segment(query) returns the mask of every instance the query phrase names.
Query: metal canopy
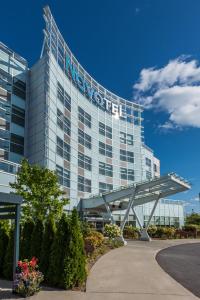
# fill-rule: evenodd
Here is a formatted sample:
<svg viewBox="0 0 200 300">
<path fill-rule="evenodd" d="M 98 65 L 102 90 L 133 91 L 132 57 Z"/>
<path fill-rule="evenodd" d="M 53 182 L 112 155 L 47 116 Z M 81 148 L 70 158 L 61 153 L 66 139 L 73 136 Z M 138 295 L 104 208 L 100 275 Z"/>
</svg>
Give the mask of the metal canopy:
<svg viewBox="0 0 200 300">
<path fill-rule="evenodd" d="M 174 173 L 171 173 L 160 177 L 153 179 L 149 181 L 145 181 L 126 186 L 121 187 L 112 191 L 106 193 L 95 195 L 89 198 L 81 199 L 79 204 L 79 208 L 82 212 L 86 211 L 107 212 L 109 215 L 112 223 L 114 222 L 112 212 L 118 210 L 125 210 L 125 215 L 121 225 L 121 231 L 123 232 L 124 227 L 129 215 L 130 209 L 132 209 L 135 215 L 141 230 L 141 235 L 142 239 L 149 240 L 150 239 L 147 233 L 147 230 L 158 203 L 159 199 L 164 198 L 177 193 L 185 191 L 191 188 L 190 184 L 185 180 Z M 156 201 L 154 205 L 147 224 L 146 228 L 142 228 L 141 222 L 138 217 L 135 210 L 135 206 L 141 205 L 152 201 Z"/>
<path fill-rule="evenodd" d="M 13 219 L 15 220 L 15 224 L 14 243 L 14 249 L 13 268 L 13 279 L 15 273 L 17 264 L 19 257 L 19 235 L 20 229 L 19 231 L 20 213 L 22 201 L 22 197 L 19 196 L 11 193 L 10 194 L 6 193 L 0 192 L 0 220 L 4 219 Z"/>
</svg>

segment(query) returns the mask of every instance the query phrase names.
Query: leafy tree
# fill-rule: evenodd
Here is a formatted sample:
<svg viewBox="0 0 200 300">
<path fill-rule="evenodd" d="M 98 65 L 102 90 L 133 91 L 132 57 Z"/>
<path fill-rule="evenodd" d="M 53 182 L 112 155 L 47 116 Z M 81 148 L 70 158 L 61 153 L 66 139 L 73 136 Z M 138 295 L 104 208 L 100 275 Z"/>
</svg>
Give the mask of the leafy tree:
<svg viewBox="0 0 200 300">
<path fill-rule="evenodd" d="M 3 267 L 5 259 L 6 251 L 8 245 L 9 239 L 9 228 L 8 223 L 2 222 L 0 222 L 0 275 L 3 275 Z"/>
<path fill-rule="evenodd" d="M 55 236 L 56 231 L 56 227 L 55 222 L 53 217 L 49 217 L 46 221 L 45 223 L 45 227 L 44 232 L 41 250 L 41 252 L 40 269 L 44 275 L 45 281 L 47 278 L 47 273 L 49 268 L 50 260 L 50 250 L 52 246 Z"/>
<path fill-rule="evenodd" d="M 196 213 L 192 213 L 189 215 L 187 215 L 186 219 L 186 223 L 187 225 L 192 224 L 200 225 L 200 214 Z"/>
<path fill-rule="evenodd" d="M 31 257 L 31 240 L 32 234 L 34 227 L 34 223 L 31 219 L 27 219 L 25 223 L 23 225 L 21 235 L 20 252 L 20 258 L 23 259 L 30 259 Z"/>
<path fill-rule="evenodd" d="M 3 268 L 3 274 L 5 278 L 10 280 L 12 279 L 13 269 L 13 263 L 14 245 L 14 230 L 12 227 L 9 234 L 9 239 L 8 244 L 6 250 L 5 258 Z"/>
<path fill-rule="evenodd" d="M 69 218 L 63 212 L 63 214 L 57 225 L 57 229 L 51 249 L 49 268 L 47 278 L 48 278 L 48 282 L 55 286 L 62 287 L 62 275 L 64 267 L 64 258 L 65 254 L 68 250 L 69 241 L 70 237 L 69 222 Z"/>
<path fill-rule="evenodd" d="M 23 159 L 21 167 L 17 175 L 17 179 L 15 183 L 10 183 L 10 186 L 15 189 L 17 194 L 22 196 L 24 200 L 24 204 L 22 207 L 22 216 L 24 220 L 31 217 L 35 219 L 39 218 L 44 219 L 49 215 L 53 215 L 55 218 L 59 218 L 62 214 L 63 206 L 67 204 L 68 200 L 62 197 L 64 194 L 59 185 L 57 175 L 52 171 L 46 168 L 44 168 L 38 165 L 30 165 L 26 159 Z"/>
<path fill-rule="evenodd" d="M 71 217 L 70 228 L 70 240 L 69 245 L 67 251 L 65 251 L 64 264 L 62 283 L 62 287 L 67 289 L 81 284 L 85 281 L 86 277 L 86 259 L 84 251 L 84 246 L 83 237 L 81 231 L 80 222 L 78 216 L 77 210 L 73 209 Z"/>
<path fill-rule="evenodd" d="M 41 253 L 41 247 L 43 236 L 44 227 L 43 224 L 42 220 L 40 218 L 36 220 L 33 231 L 32 230 L 31 241 L 31 247 L 30 251 L 31 257 L 37 257 L 40 263 Z"/>
</svg>

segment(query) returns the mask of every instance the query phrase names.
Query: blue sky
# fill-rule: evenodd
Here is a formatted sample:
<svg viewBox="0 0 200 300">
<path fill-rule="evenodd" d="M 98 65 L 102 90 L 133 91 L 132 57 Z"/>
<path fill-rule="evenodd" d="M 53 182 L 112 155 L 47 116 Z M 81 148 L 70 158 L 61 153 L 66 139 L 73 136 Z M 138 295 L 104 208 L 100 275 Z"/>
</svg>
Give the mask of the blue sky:
<svg viewBox="0 0 200 300">
<path fill-rule="evenodd" d="M 173 171 L 190 180 L 192 184 L 191 191 L 177 195 L 174 199 L 185 199 L 189 204 L 186 209 L 199 211 L 200 203 L 195 199 L 200 191 L 200 90 L 200 70 L 199 66 L 200 58 L 200 1 L 172 0 L 163 1 L 157 0 L 101 0 L 72 1 L 58 0 L 16 1 L 1 2 L 1 8 L 0 29 L 0 40 L 27 59 L 30 66 L 36 62 L 40 54 L 43 36 L 42 31 L 44 24 L 42 17 L 42 9 L 44 5 L 48 4 L 65 39 L 78 60 L 93 77 L 107 88 L 125 98 L 141 101 L 146 109 L 144 113 L 145 139 L 147 145 L 153 148 L 157 157 L 161 160 L 161 172 L 165 173 Z"/>
</svg>

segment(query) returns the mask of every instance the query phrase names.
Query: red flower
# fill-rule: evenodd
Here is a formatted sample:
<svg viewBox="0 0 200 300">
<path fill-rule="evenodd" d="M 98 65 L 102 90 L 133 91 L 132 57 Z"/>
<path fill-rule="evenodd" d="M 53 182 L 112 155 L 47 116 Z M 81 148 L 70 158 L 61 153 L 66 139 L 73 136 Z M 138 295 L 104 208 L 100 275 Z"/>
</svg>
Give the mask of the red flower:
<svg viewBox="0 0 200 300">
<path fill-rule="evenodd" d="M 20 267 L 21 269 L 22 265 L 22 261 L 18 261 L 18 267 Z"/>
<path fill-rule="evenodd" d="M 29 263 L 32 268 L 35 268 L 36 264 L 37 266 L 38 259 L 34 257 L 33 257 L 30 262 L 31 263 Z"/>
</svg>

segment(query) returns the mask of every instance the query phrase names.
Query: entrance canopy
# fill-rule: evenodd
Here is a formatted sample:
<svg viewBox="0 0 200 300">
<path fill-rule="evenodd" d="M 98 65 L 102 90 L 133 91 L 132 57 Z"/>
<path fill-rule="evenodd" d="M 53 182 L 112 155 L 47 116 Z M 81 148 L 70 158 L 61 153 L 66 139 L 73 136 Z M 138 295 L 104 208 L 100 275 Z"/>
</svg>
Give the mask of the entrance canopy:
<svg viewBox="0 0 200 300">
<path fill-rule="evenodd" d="M 19 258 L 19 230 L 20 214 L 20 210 L 22 202 L 22 197 L 19 196 L 15 194 L 9 193 L 11 194 L 0 192 L 0 220 L 10 219 L 14 219 L 15 221 L 15 226 L 14 243 L 14 247 L 13 274 L 13 279 L 16 270 L 17 262 Z"/>
<path fill-rule="evenodd" d="M 122 232 L 126 223 L 131 207 L 135 215 L 142 232 L 143 231 L 142 224 L 137 215 L 135 210 L 135 206 L 141 205 L 150 202 L 155 201 L 154 205 L 145 229 L 145 239 L 147 239 L 147 229 L 149 225 L 159 200 L 159 199 L 164 198 L 177 193 L 185 191 L 191 188 L 190 184 L 185 180 L 174 173 L 171 173 L 160 177 L 153 179 L 149 181 L 145 181 L 126 186 L 121 187 L 117 189 L 104 193 L 80 200 L 79 207 L 80 211 L 93 211 L 101 213 L 106 211 L 109 215 L 112 223 L 114 223 L 112 212 L 118 210 L 125 210 L 125 215 L 123 221 L 121 225 Z"/>
</svg>

